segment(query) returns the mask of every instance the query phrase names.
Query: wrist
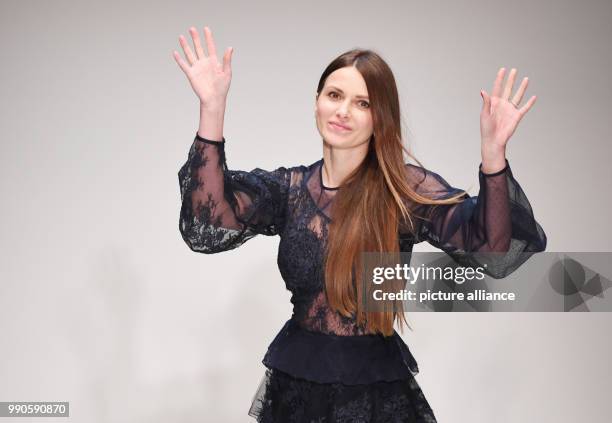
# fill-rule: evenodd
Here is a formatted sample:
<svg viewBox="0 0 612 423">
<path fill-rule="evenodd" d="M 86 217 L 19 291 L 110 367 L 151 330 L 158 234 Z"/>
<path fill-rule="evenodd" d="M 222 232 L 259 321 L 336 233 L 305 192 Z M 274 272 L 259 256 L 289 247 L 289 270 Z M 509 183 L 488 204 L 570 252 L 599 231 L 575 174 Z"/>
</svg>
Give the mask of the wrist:
<svg viewBox="0 0 612 423">
<path fill-rule="evenodd" d="M 492 174 L 500 171 L 504 169 L 506 165 L 506 161 L 505 148 L 489 144 L 484 146 L 484 142 L 481 148 L 481 154 L 482 160 L 481 169 L 483 173 L 488 174 Z"/>
<path fill-rule="evenodd" d="M 201 112 L 205 112 L 210 114 L 219 113 L 223 113 L 225 110 L 226 106 L 226 102 L 223 100 L 219 100 L 217 101 L 209 101 L 205 103 L 201 101 L 200 102 L 200 110 Z"/>
<path fill-rule="evenodd" d="M 487 158 L 483 158 L 481 162 L 480 170 L 485 174 L 495 174 L 503 170 L 506 166 L 506 160 L 505 156 L 501 156 L 493 159 Z"/>
<path fill-rule="evenodd" d="M 482 143 L 481 148 L 481 155 L 483 159 L 488 159 L 495 160 L 500 158 L 505 158 L 505 147 L 492 144 L 493 143 Z"/>
<path fill-rule="evenodd" d="M 221 140 L 223 137 L 223 132 L 225 108 L 220 106 L 211 107 L 210 105 L 205 105 L 201 104 L 200 111 L 200 120 L 198 133 L 201 137 L 212 140 Z"/>
</svg>

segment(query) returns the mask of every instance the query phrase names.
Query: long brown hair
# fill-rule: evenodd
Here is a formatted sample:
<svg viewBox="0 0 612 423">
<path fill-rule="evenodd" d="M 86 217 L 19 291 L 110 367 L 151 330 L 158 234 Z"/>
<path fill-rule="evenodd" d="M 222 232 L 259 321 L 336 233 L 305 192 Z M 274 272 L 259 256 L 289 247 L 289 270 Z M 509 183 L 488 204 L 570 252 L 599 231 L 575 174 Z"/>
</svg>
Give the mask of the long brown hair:
<svg viewBox="0 0 612 423">
<path fill-rule="evenodd" d="M 403 155 L 404 151 L 422 167 L 421 163 L 404 147 L 402 140 L 399 99 L 395 79 L 389 66 L 378 54 L 370 50 L 356 49 L 344 53 L 332 61 L 324 71 L 318 83 L 317 97 L 322 90 L 329 75 L 336 70 L 348 66 L 354 66 L 364 78 L 369 97 L 373 123 L 373 130 L 366 157 L 344 180 L 333 201 L 328 236 L 325 269 L 325 283 L 329 307 L 348 317 L 357 317 L 357 325 L 364 325 L 368 333 L 381 333 L 386 336 L 392 335 L 395 318 L 403 331 L 402 320 L 411 328 L 405 318 L 401 302 L 394 303 L 392 308 L 385 304 L 384 311 L 364 311 L 362 303 L 365 293 L 362 282 L 362 252 L 377 252 L 399 256 L 399 232 L 400 224 L 413 233 L 416 227 L 413 217 L 428 219 L 415 214 L 407 204 L 427 204 L 436 205 L 457 203 L 465 192 L 443 200 L 436 200 L 419 195 L 411 186 Z"/>
</svg>

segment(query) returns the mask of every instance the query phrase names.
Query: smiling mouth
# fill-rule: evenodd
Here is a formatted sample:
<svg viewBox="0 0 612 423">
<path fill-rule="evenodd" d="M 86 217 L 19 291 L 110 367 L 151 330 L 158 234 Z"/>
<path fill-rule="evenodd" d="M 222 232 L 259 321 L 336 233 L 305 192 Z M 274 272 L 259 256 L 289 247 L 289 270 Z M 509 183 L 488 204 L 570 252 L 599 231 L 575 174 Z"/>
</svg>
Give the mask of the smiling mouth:
<svg viewBox="0 0 612 423">
<path fill-rule="evenodd" d="M 336 124 L 332 122 L 329 122 L 329 125 L 334 129 L 338 131 L 346 132 L 350 131 L 350 129 Z"/>
</svg>

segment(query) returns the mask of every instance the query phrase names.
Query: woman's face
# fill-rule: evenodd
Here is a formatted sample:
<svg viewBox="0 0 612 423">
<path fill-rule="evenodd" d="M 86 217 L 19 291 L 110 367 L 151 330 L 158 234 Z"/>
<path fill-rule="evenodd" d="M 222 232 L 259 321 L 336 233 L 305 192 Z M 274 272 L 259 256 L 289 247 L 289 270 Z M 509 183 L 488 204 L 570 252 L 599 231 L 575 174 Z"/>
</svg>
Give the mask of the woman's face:
<svg viewBox="0 0 612 423">
<path fill-rule="evenodd" d="M 315 115 L 318 130 L 324 141 L 336 148 L 352 148 L 369 142 L 373 129 L 372 118 L 366 85 L 365 81 L 358 70 L 352 66 L 348 66 L 336 70 L 327 77 L 324 87 L 318 95 L 316 100 Z"/>
</svg>

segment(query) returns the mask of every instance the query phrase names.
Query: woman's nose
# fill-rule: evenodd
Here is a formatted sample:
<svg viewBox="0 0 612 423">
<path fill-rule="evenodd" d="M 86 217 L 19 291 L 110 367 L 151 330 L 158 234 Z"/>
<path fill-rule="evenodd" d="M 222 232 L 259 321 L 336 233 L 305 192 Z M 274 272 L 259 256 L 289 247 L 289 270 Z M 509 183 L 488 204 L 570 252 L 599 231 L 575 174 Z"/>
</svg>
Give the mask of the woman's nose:
<svg viewBox="0 0 612 423">
<path fill-rule="evenodd" d="M 340 116 L 346 117 L 349 113 L 348 106 L 347 104 L 343 104 L 338 108 L 337 113 Z"/>
</svg>

